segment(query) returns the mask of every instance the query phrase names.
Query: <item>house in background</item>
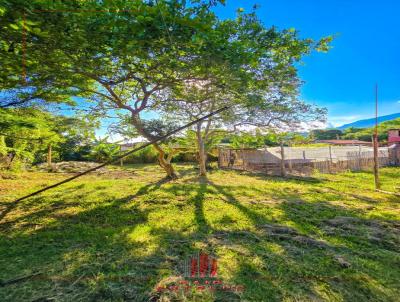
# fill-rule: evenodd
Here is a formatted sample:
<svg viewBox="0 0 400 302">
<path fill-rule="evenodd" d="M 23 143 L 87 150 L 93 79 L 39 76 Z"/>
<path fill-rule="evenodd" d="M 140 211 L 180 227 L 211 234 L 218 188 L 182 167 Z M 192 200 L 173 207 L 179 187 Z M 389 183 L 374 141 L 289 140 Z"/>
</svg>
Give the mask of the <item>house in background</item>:
<svg viewBox="0 0 400 302">
<path fill-rule="evenodd" d="M 396 144 L 400 144 L 400 129 L 389 129 L 388 132 L 388 145 Z"/>
<path fill-rule="evenodd" d="M 138 145 L 139 143 L 140 142 L 137 142 L 133 143 L 122 143 L 118 144 L 120 147 L 120 151 L 128 151 L 132 149 Z"/>
</svg>

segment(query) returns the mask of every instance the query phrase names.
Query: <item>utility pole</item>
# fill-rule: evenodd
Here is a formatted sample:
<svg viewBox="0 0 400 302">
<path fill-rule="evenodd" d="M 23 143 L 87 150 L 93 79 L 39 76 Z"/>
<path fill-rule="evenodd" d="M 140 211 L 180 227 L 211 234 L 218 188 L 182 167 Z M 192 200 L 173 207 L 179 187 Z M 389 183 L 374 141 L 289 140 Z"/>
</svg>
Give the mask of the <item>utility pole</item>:
<svg viewBox="0 0 400 302">
<path fill-rule="evenodd" d="M 378 152 L 378 84 L 376 84 L 375 89 L 375 128 L 373 138 L 373 142 L 374 162 L 374 173 L 375 189 L 378 190 L 380 189 L 379 173 Z"/>
</svg>

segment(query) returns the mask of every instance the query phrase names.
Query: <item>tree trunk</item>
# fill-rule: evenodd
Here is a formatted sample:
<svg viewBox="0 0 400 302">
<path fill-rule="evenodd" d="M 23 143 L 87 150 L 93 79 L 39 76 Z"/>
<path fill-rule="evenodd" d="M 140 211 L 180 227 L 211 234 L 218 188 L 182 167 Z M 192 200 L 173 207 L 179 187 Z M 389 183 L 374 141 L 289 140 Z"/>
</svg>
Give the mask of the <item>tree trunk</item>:
<svg viewBox="0 0 400 302">
<path fill-rule="evenodd" d="M 52 164 L 52 145 L 50 144 L 48 144 L 48 148 L 47 161 L 48 167 L 50 168 Z"/>
<path fill-rule="evenodd" d="M 178 177 L 171 163 L 172 158 L 172 154 L 170 154 L 166 155 L 166 153 L 157 143 L 153 144 L 153 145 L 158 152 L 159 153 L 158 158 L 159 165 L 164 169 L 167 174 L 168 177 L 172 179 L 177 179 Z"/>
<path fill-rule="evenodd" d="M 171 163 L 172 157 L 172 153 L 167 155 L 167 154 L 159 144 L 155 143 L 153 143 L 154 148 L 158 151 L 158 161 L 160 166 L 164 169 L 166 173 L 168 178 L 173 179 L 179 178 L 178 177 Z M 144 128 L 139 116 L 137 115 L 132 115 L 131 121 L 139 133 L 141 135 L 150 141 L 154 140 L 156 138 L 149 133 L 148 134 Z"/>
<path fill-rule="evenodd" d="M 198 123 L 197 126 L 197 130 L 196 132 L 198 149 L 199 172 L 200 176 L 206 176 L 207 172 L 206 168 L 207 156 L 205 149 L 205 145 L 204 140 L 201 133 L 201 123 Z"/>
</svg>

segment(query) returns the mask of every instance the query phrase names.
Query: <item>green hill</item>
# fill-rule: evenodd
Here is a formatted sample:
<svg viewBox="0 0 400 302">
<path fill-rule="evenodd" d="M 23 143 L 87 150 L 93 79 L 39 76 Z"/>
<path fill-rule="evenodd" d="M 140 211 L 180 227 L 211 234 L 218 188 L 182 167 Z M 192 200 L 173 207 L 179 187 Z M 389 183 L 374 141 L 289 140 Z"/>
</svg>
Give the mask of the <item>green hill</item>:
<svg viewBox="0 0 400 302">
<path fill-rule="evenodd" d="M 349 128 L 364 128 L 373 127 L 375 124 L 375 118 L 369 118 L 371 119 L 358 120 L 358 121 L 347 124 L 345 124 L 339 127 L 336 128 L 342 131 Z M 392 121 L 396 119 L 400 118 L 400 113 L 394 113 L 396 114 L 392 114 L 378 117 L 378 122 L 380 123 L 388 121 Z"/>
<path fill-rule="evenodd" d="M 341 136 L 342 139 L 356 139 L 366 141 L 370 141 L 372 140 L 371 136 L 373 135 L 375 127 L 365 128 L 359 128 L 351 127 L 344 130 Z M 400 118 L 392 120 L 383 122 L 378 125 L 378 135 L 379 141 L 383 142 L 387 141 L 388 137 L 387 133 L 389 129 L 400 129 Z"/>
</svg>

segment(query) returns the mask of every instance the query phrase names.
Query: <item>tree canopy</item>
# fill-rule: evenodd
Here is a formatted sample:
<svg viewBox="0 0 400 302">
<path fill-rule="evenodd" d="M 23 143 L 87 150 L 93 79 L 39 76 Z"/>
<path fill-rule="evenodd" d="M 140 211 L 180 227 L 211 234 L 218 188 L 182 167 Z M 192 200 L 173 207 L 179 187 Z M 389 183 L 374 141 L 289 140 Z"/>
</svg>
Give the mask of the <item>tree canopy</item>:
<svg viewBox="0 0 400 302">
<path fill-rule="evenodd" d="M 6 67 L 1 74 L 1 96 L 6 96 L 0 104 L 4 108 L 33 103 L 63 102 L 73 104 L 77 97 L 104 113 L 110 110 L 125 113 L 124 120 L 128 120 L 139 134 L 149 140 L 153 140 L 152 122 L 143 121 L 143 113 L 149 111 L 181 116 L 180 122 L 192 120 L 197 116 L 208 113 L 224 104 L 232 106 L 230 110 L 197 126 L 197 137 L 207 140 L 208 131 L 227 126 L 247 125 L 266 126 L 288 124 L 316 116 L 323 117 L 324 111 L 298 100 L 298 89 L 301 82 L 297 74 L 297 63 L 313 50 L 327 51 L 331 36 L 317 41 L 298 37 L 299 33 L 293 29 L 268 28 L 259 20 L 255 10 L 247 13 L 239 9 L 236 18 L 221 20 L 211 9 L 224 1 L 177 0 L 171 1 L 162 0 L 152 1 L 137 0 L 104 2 L 92 1 L 32 1 L 26 6 L 19 0 L 9 0 L 0 6 L 1 25 L 4 30 L 0 37 L 2 59 Z M 158 144 L 153 144 L 159 153 L 159 162 L 170 178 L 175 176 L 168 151 Z"/>
</svg>

